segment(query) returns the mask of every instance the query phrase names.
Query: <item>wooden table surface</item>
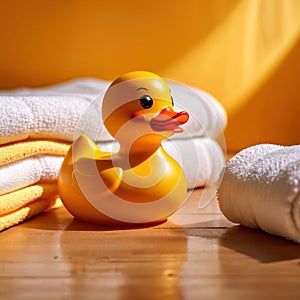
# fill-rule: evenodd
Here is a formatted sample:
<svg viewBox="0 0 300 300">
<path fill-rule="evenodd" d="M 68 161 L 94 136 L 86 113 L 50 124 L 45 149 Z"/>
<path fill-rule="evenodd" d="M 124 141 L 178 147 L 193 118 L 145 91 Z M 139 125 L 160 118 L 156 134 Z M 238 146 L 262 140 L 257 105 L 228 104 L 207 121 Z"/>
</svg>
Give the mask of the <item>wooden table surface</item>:
<svg viewBox="0 0 300 300">
<path fill-rule="evenodd" d="M 2 299 L 146 299 L 300 299 L 300 246 L 286 240 L 235 225 L 226 220 L 220 212 L 215 199 L 203 209 L 198 208 L 199 199 L 203 203 L 201 189 L 193 192 L 182 208 L 166 222 L 152 227 L 113 228 L 87 224 L 73 219 L 63 207 L 40 215 L 20 225 L 0 233 L 0 295 Z"/>
</svg>

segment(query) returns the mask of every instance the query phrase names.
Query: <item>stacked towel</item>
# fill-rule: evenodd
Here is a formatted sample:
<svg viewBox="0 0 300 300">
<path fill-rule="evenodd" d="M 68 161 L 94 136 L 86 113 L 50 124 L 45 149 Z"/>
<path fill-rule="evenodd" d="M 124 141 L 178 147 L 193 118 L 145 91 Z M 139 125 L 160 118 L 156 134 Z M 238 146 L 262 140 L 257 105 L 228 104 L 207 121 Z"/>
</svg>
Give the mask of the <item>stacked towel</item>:
<svg viewBox="0 0 300 300">
<path fill-rule="evenodd" d="M 227 164 L 222 182 L 218 192 L 220 209 L 230 221 L 241 224 L 248 227 L 261 229 L 271 234 L 281 236 L 294 241 L 300 243 L 300 145 L 287 147 L 268 144 L 261 144 L 245 149 L 233 157 Z"/>
<path fill-rule="evenodd" d="M 70 146 L 70 144 L 59 142 L 43 140 L 38 140 L 34 141 L 24 141 L 12 143 L 0 146 L 0 231 L 16 224 L 50 207 L 57 206 L 59 203 L 56 183 L 59 169 L 64 157 Z"/>
<path fill-rule="evenodd" d="M 0 199 L 3 203 L 3 210 L 0 209 L 0 230 L 7 228 L 33 215 L 51 207 L 57 198 L 56 181 L 63 158 L 72 143 L 80 134 L 84 133 L 94 140 L 103 151 L 115 150 L 116 143 L 103 125 L 101 113 L 101 103 L 109 82 L 93 79 L 79 79 L 65 83 L 40 89 L 22 89 L 0 92 L 0 158 Z M 174 110 L 186 110 L 190 115 L 190 121 L 183 126 L 184 130 L 183 134 L 177 134 L 164 142 L 163 146 L 181 165 L 187 177 L 189 188 L 203 186 L 216 181 L 224 165 L 224 159 L 223 150 L 215 140 L 222 132 L 226 124 L 226 115 L 220 104 L 208 94 L 196 89 L 187 87 L 179 83 L 168 81 L 176 104 Z"/>
</svg>

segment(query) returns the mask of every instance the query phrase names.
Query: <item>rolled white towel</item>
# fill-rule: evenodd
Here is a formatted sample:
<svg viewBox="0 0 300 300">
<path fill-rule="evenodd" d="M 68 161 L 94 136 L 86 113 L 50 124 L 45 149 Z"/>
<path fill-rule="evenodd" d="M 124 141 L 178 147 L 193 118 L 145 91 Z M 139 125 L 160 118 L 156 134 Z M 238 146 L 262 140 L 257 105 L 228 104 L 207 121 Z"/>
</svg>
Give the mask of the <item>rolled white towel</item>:
<svg viewBox="0 0 300 300">
<path fill-rule="evenodd" d="M 294 241 L 300 243 L 300 145 L 291 147 L 266 144 L 261 144 L 243 150 L 232 158 L 227 164 L 222 182 L 218 191 L 218 196 L 220 208 L 223 213 L 230 221 L 241 224 L 248 227 L 261 229 L 271 234 L 281 236 Z"/>
<path fill-rule="evenodd" d="M 111 82 L 94 79 L 79 79 L 49 87 L 34 89 L 20 89 L 12 91 L 0 91 L 0 100 L 0 145 L 30 138 L 46 138 L 72 141 L 81 134 L 84 133 L 94 140 L 99 141 L 112 141 L 113 139 L 107 131 L 103 124 L 101 112 L 101 105 L 104 93 Z M 190 88 L 182 84 L 174 82 L 169 82 L 173 95 L 176 104 L 175 109 L 185 110 L 189 112 L 190 116 L 190 120 L 182 127 L 185 129 L 183 134 L 176 134 L 173 138 L 193 137 L 197 136 L 216 137 L 221 134 L 226 124 L 226 113 L 220 104 L 211 96 L 206 93 L 194 88 Z"/>
</svg>

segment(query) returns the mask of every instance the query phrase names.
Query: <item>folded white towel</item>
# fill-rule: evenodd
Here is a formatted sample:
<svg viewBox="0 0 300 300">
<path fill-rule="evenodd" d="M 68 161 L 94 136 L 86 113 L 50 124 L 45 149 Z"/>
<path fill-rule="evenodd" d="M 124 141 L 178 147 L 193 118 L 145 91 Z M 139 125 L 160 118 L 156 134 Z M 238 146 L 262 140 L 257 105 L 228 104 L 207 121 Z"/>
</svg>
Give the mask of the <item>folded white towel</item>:
<svg viewBox="0 0 300 300">
<path fill-rule="evenodd" d="M 44 155 L 35 156 L 19 160 L 15 162 L 0 166 L 0 195 L 2 195 L 28 186 L 34 184 L 38 182 L 46 182 L 53 181 L 57 180 L 59 170 L 63 160 L 63 157 L 58 156 Z"/>
<path fill-rule="evenodd" d="M 229 220 L 253 228 L 259 228 L 271 234 L 281 236 L 300 243 L 300 145 L 287 147 L 275 145 L 266 144 L 264 145 L 258 145 L 245 149 L 233 157 L 227 164 L 222 182 L 218 192 L 220 209 Z"/>
<path fill-rule="evenodd" d="M 13 91 L 2 91 L 0 94 L 0 145 L 11 142 L 23 140 L 29 138 L 48 138 L 72 141 L 81 134 L 84 133 L 96 141 L 111 141 L 112 138 L 103 125 L 101 114 L 101 103 L 109 82 L 93 79 L 79 79 L 73 81 L 54 86 L 37 89 L 21 89 Z M 169 82 L 176 104 L 175 109 L 184 110 L 188 111 L 191 117 L 188 123 L 184 125 L 185 133 L 174 135 L 174 139 L 189 136 L 204 136 L 215 137 L 221 134 L 226 124 L 226 115 L 221 105 L 211 96 L 199 90 L 185 86 L 179 83 Z"/>
<path fill-rule="evenodd" d="M 164 140 L 162 144 L 167 153 L 177 161 L 184 171 L 187 181 L 188 188 L 191 189 L 202 186 L 217 184 L 219 177 L 225 166 L 225 161 L 224 152 L 216 141 L 210 138 L 195 138 L 191 139 L 170 139 Z M 97 144 L 101 150 L 107 152 L 117 152 L 119 148 L 117 142 L 106 142 L 106 143 Z"/>
<path fill-rule="evenodd" d="M 213 139 L 207 138 L 192 138 L 194 139 L 167 140 L 163 142 L 163 146 L 167 153 L 169 153 L 181 166 L 186 176 L 188 188 L 191 189 L 197 187 L 217 184 L 220 175 L 225 165 L 225 159 L 224 154 L 220 146 Z"/>
<path fill-rule="evenodd" d="M 182 166 L 187 178 L 189 188 L 203 186 L 210 182 L 215 181 L 224 166 L 224 156 L 220 147 L 213 139 L 205 138 L 194 138 L 196 139 L 172 140 L 168 140 L 164 142 L 163 146 L 178 163 Z M 39 182 L 45 182 L 57 180 L 59 171 L 63 160 L 62 156 L 40 155 L 33 156 L 0 166 L 0 195 L 8 193 Z M 117 146 L 116 142 L 105 142 L 97 144 L 102 151 L 117 151 Z"/>
</svg>

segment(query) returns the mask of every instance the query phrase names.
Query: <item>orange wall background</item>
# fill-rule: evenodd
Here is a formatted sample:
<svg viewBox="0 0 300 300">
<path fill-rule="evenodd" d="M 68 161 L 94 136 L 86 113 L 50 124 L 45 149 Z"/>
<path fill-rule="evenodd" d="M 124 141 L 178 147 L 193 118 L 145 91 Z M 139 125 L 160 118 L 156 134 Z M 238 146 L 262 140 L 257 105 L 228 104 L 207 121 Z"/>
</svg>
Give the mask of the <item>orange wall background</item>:
<svg viewBox="0 0 300 300">
<path fill-rule="evenodd" d="M 11 1 L 0 1 L 0 90 L 25 86 L 42 86 L 78 77 L 94 77 L 111 80 L 124 72 L 132 70 L 149 70 L 169 78 L 204 89 L 214 95 L 224 106 L 228 113 L 229 121 L 225 134 L 228 151 L 235 151 L 253 144 L 265 142 L 284 144 L 300 144 L 300 0 L 203 0 L 169 1 L 149 0 L 131 1 L 63 0 L 59 1 L 43 0 Z"/>
</svg>

